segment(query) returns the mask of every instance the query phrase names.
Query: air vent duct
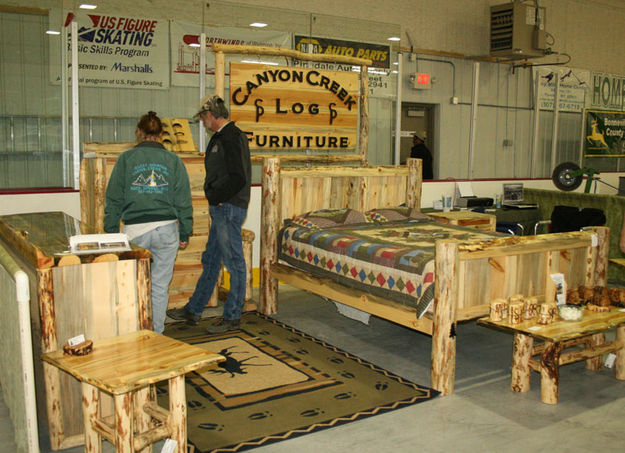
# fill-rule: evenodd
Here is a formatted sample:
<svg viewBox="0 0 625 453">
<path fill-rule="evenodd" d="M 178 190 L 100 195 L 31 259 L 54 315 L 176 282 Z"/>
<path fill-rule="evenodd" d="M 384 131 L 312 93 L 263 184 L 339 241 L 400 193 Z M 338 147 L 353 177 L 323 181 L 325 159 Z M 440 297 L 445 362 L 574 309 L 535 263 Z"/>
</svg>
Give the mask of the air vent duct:
<svg viewBox="0 0 625 453">
<path fill-rule="evenodd" d="M 545 21 L 546 15 L 545 8 L 538 8 L 538 15 L 536 5 L 518 1 L 511 3 L 491 6 L 490 41 L 490 56 L 511 59 L 523 59 L 545 56 Z"/>
</svg>

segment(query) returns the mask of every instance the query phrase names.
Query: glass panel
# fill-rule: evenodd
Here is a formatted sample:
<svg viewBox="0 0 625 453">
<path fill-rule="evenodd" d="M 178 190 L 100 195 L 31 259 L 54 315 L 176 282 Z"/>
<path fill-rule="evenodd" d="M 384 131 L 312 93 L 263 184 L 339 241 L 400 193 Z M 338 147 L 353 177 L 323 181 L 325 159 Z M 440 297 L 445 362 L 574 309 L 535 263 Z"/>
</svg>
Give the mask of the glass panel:
<svg viewBox="0 0 625 453">
<path fill-rule="evenodd" d="M 64 183 L 61 146 L 60 85 L 49 84 L 48 62 L 49 58 L 49 39 L 60 39 L 60 35 L 50 35 L 45 32 L 54 27 L 49 21 L 45 11 L 39 13 L 0 12 L 0 90 L 2 98 L 0 104 L 0 189 L 14 189 L 38 187 L 63 187 Z M 61 6 L 61 1 L 49 3 Z M 60 23 L 55 29 L 60 32 Z"/>
<path fill-rule="evenodd" d="M 15 7 L 0 12 L 0 189 L 71 187 L 74 182 L 72 144 L 71 84 L 63 89 L 60 78 L 61 50 L 69 47 L 63 34 L 70 31 L 63 26 L 68 13 L 62 0 L 38 1 L 7 1 Z M 160 10 L 146 11 L 142 2 L 125 2 L 122 7 L 104 4 L 100 5 L 95 13 L 109 16 L 148 17 L 216 27 L 239 27 L 248 29 L 251 22 L 268 22 L 268 29 L 280 32 L 342 40 L 386 44 L 388 36 L 401 34 L 399 25 L 349 19 L 344 17 L 220 1 L 201 2 L 197 1 L 171 12 Z M 198 100 L 198 86 L 173 86 L 166 90 L 79 86 L 80 109 L 79 142 L 134 142 L 137 119 L 149 110 L 155 110 L 162 118 L 190 118 Z M 370 90 L 370 130 L 369 155 L 371 163 L 388 164 L 392 158 L 392 120 L 395 77 L 383 75 L 389 78 L 389 87 L 382 93 Z M 67 101 L 67 121 L 63 126 L 63 92 Z M 198 127 L 192 126 L 193 140 L 198 144 Z M 62 34 L 46 34 L 49 29 Z M 68 52 L 66 58 L 69 63 L 72 55 Z"/>
</svg>

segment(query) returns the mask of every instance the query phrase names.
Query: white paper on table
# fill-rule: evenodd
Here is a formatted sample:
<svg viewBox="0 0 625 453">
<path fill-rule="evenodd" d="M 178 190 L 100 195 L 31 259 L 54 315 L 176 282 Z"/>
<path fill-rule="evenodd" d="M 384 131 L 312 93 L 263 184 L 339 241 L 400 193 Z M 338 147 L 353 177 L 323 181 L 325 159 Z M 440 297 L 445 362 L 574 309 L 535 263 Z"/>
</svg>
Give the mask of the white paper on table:
<svg viewBox="0 0 625 453">
<path fill-rule="evenodd" d="M 76 235 L 70 237 L 70 252 L 77 255 L 86 254 L 91 254 L 115 252 L 128 251 L 130 247 L 127 235 L 123 233 L 111 233 L 107 234 L 94 234 Z"/>
<path fill-rule="evenodd" d="M 458 182 L 456 183 L 456 187 L 457 197 L 471 197 L 475 196 L 474 192 L 473 191 L 472 186 L 470 181 L 461 181 L 463 182 Z"/>
</svg>

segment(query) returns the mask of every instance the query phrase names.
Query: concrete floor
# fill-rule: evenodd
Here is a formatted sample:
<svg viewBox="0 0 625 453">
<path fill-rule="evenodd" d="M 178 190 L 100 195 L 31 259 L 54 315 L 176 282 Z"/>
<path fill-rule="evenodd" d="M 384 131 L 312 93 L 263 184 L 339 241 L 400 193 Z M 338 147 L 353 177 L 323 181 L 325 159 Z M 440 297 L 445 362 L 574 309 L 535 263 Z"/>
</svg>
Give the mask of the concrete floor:
<svg viewBox="0 0 625 453">
<path fill-rule="evenodd" d="M 622 451 L 625 440 L 625 382 L 615 380 L 613 370 L 587 371 L 582 362 L 561 367 L 560 400 L 558 405 L 541 404 L 539 375 L 532 372 L 531 390 L 523 395 L 509 390 L 512 336 L 468 322 L 460 325 L 457 331 L 457 360 L 455 394 L 445 397 L 438 397 L 430 401 L 293 439 L 254 449 L 257 453 L 378 452 L 505 452 L 550 451 L 561 452 Z M 367 325 L 340 315 L 332 303 L 287 286 L 281 286 L 278 320 L 354 354 L 416 383 L 429 386 L 430 337 L 373 317 Z M 15 451 L 6 407 L 0 400 L 0 452 Z M 104 441 L 104 452 L 113 452 L 112 446 Z M 83 448 L 74 448 L 66 452 L 82 452 Z M 207 315 L 215 315 L 213 310 L 207 310 Z M 153 450 L 159 453 L 162 443 Z M 42 441 L 42 452 L 48 450 Z"/>
</svg>

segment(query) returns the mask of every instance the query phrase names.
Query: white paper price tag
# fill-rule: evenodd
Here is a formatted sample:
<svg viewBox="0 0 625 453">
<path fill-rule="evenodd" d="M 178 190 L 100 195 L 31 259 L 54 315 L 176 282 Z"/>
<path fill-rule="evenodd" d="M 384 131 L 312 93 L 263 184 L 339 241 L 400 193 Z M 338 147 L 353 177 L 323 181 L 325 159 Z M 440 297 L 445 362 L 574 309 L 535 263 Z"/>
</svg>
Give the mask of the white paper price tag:
<svg viewBox="0 0 625 453">
<path fill-rule="evenodd" d="M 612 368 L 614 364 L 616 359 L 616 355 L 612 353 L 608 354 L 605 360 L 604 364 L 606 368 Z"/>
<path fill-rule="evenodd" d="M 85 338 L 84 334 L 81 334 L 79 335 L 69 339 L 68 342 L 71 347 L 73 347 L 85 342 L 86 341 Z"/>
<path fill-rule="evenodd" d="M 566 283 L 564 278 L 564 274 L 560 273 L 549 274 L 556 287 L 556 301 L 557 305 L 562 305 L 566 303 Z"/>
<path fill-rule="evenodd" d="M 177 441 L 173 439 L 169 438 L 167 439 L 166 439 L 162 449 L 160 453 L 174 453 L 175 450 L 177 446 Z"/>
</svg>

